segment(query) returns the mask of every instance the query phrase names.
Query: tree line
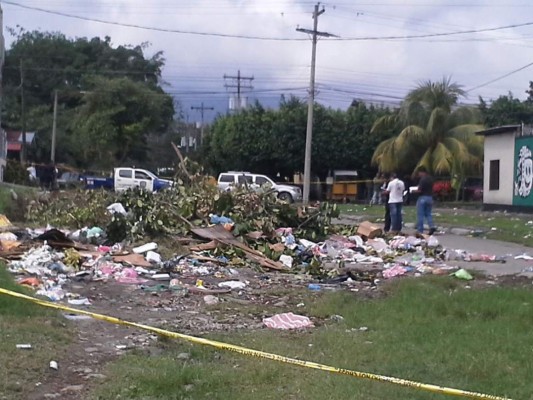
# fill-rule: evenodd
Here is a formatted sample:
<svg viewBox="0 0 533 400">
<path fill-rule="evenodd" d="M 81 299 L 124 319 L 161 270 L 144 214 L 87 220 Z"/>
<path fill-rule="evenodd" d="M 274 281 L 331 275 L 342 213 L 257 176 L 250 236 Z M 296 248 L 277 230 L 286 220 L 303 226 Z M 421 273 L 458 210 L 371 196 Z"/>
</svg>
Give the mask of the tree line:
<svg viewBox="0 0 533 400">
<path fill-rule="evenodd" d="M 164 65 L 163 55 L 160 51 L 148 59 L 145 54 L 148 45 L 124 46 L 113 47 L 110 38 L 81 38 L 71 39 L 58 32 L 20 31 L 9 30 L 16 38 L 6 53 L 3 78 L 4 91 L 3 95 L 2 124 L 9 129 L 36 132 L 35 143 L 27 149 L 27 159 L 38 162 L 48 162 L 50 158 L 54 96 L 57 91 L 58 105 L 56 161 L 84 168 L 109 168 L 125 162 L 147 162 L 152 155 L 150 151 L 150 141 L 153 136 L 166 137 L 172 130 L 175 112 L 174 99 L 164 91 L 161 82 L 161 72 Z"/>
<path fill-rule="evenodd" d="M 114 46 L 109 38 L 69 38 L 58 32 L 10 30 L 15 40 L 6 53 L 3 80 L 2 124 L 6 128 L 37 133 L 35 141 L 28 150 L 27 158 L 37 162 L 48 162 L 50 158 L 54 93 L 58 95 L 57 141 L 56 161 L 85 169 L 107 169 L 118 165 L 157 166 L 170 166 L 176 158 L 170 147 L 170 141 L 178 142 L 185 124 L 179 112 L 179 100 L 166 93 L 162 77 L 165 61 L 162 51 L 147 58 L 148 44 Z M 422 82 L 395 108 L 371 105 L 354 100 L 345 111 L 315 104 L 312 156 L 312 173 L 323 179 L 333 170 L 344 169 L 357 170 L 368 176 L 380 171 L 409 174 L 422 164 L 436 175 L 461 177 L 480 174 L 482 166 L 482 138 L 474 134 L 485 127 L 508 124 L 533 123 L 533 83 L 529 86 L 527 99 L 523 101 L 509 93 L 491 101 L 480 98 L 477 106 L 462 106 L 461 101 L 466 95 L 461 86 L 445 78 L 437 82 Z M 210 126 L 202 147 L 194 156 L 213 174 L 228 170 L 243 170 L 276 176 L 289 177 L 303 170 L 307 115 L 307 105 L 301 98 L 281 98 L 278 109 L 266 108 L 258 102 L 235 114 L 220 114 Z"/>
</svg>

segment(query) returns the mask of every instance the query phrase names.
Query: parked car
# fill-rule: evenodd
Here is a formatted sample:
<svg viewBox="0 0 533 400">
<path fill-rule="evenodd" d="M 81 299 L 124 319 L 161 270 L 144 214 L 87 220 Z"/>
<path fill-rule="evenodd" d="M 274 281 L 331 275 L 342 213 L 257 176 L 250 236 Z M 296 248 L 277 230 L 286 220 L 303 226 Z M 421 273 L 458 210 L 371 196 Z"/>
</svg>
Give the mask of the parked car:
<svg viewBox="0 0 533 400">
<path fill-rule="evenodd" d="M 302 200 L 302 194 L 301 190 L 298 186 L 282 184 L 278 184 L 266 175 L 254 174 L 248 172 L 230 171 L 229 172 L 221 173 L 218 178 L 218 185 L 219 189 L 225 191 L 232 190 L 232 188 L 241 185 L 247 185 L 256 190 L 262 187 L 269 186 L 275 191 L 280 199 L 290 203 Z"/>
<path fill-rule="evenodd" d="M 73 188 L 74 188 L 81 185 L 82 184 L 82 180 L 79 173 L 75 172 L 65 172 L 61 174 L 61 175 L 57 180 L 57 184 L 60 189 Z"/>
<path fill-rule="evenodd" d="M 483 199 L 483 178 L 477 177 L 469 177 L 465 179 L 465 180 L 462 186 L 461 193 L 462 199 L 465 201 L 479 201 Z"/>
<path fill-rule="evenodd" d="M 84 182 L 87 189 L 106 189 L 118 191 L 124 191 L 131 188 L 140 187 L 149 191 L 157 191 L 173 186 L 173 181 L 159 178 L 154 174 L 148 170 L 131 168 L 115 168 L 114 171 L 113 176 L 108 178 L 103 177 L 83 177 Z"/>
</svg>

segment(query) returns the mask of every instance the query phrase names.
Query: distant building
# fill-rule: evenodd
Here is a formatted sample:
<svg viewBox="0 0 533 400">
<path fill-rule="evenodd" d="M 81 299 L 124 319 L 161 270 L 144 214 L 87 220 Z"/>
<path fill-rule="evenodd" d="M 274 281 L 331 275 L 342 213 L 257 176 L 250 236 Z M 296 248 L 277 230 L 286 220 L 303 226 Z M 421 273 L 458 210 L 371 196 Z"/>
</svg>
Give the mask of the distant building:
<svg viewBox="0 0 533 400">
<path fill-rule="evenodd" d="M 483 205 L 484 209 L 503 209 L 533 212 L 533 127 L 516 124 L 491 128 L 477 133 L 484 136 L 484 174 Z"/>
<path fill-rule="evenodd" d="M 22 147 L 22 132 L 17 130 L 12 130 L 6 129 L 7 149 L 7 158 L 14 159 L 20 159 L 20 154 Z M 26 132 L 26 143 L 27 147 L 33 143 L 35 136 L 35 132 Z"/>
</svg>

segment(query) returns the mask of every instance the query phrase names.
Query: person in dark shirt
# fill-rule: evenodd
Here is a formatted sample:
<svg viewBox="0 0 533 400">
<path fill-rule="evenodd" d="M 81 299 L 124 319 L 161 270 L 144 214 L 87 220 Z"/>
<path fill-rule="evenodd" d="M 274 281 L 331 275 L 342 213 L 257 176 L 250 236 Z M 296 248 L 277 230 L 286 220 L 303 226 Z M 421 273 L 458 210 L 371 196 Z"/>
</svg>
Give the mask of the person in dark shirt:
<svg viewBox="0 0 533 400">
<path fill-rule="evenodd" d="M 418 233 L 422 234 L 424 230 L 424 219 L 426 220 L 429 227 L 429 234 L 433 235 L 436 229 L 434 225 L 432 216 L 433 198 L 433 179 L 428 173 L 426 168 L 422 166 L 417 171 L 420 179 L 418 187 L 419 196 L 416 204 L 417 212 L 417 223 L 416 227 Z"/>
<path fill-rule="evenodd" d="M 391 221 L 389 201 L 389 195 L 387 191 L 386 191 L 390 178 L 389 174 L 383 174 L 383 183 L 380 189 L 381 191 L 381 203 L 385 205 L 384 226 L 384 232 L 387 233 L 391 230 Z"/>
</svg>

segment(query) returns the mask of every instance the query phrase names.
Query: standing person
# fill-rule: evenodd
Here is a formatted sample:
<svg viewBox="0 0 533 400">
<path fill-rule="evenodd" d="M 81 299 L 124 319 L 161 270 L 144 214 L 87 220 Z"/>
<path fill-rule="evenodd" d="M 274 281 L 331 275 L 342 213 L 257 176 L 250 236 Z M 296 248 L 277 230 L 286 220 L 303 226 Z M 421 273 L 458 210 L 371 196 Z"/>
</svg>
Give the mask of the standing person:
<svg viewBox="0 0 533 400">
<path fill-rule="evenodd" d="M 383 183 L 383 177 L 381 174 L 377 173 L 372 182 L 373 188 L 373 192 L 372 197 L 370 201 L 370 205 L 379 204 L 381 204 L 381 187 Z"/>
<path fill-rule="evenodd" d="M 402 212 L 403 196 L 405 188 L 404 182 L 400 180 L 394 172 L 391 176 L 392 180 L 388 183 L 386 191 L 388 192 L 389 196 L 389 201 L 391 224 L 391 228 L 392 232 L 396 233 L 400 233 L 402 229 Z"/>
<path fill-rule="evenodd" d="M 384 223 L 384 232 L 387 233 L 390 231 L 391 227 L 391 221 L 389 201 L 389 195 L 387 191 L 387 187 L 390 179 L 390 177 L 388 174 L 384 174 L 383 177 L 384 179 L 383 184 L 381 187 L 381 201 L 385 208 Z"/>
<path fill-rule="evenodd" d="M 426 219 L 429 227 L 429 236 L 435 233 L 436 229 L 434 225 L 432 216 L 433 196 L 433 178 L 428 173 L 425 167 L 421 166 L 417 171 L 420 179 L 418 186 L 418 190 L 419 196 L 416 204 L 417 214 L 417 233 L 422 234 L 424 230 L 424 219 Z"/>
<path fill-rule="evenodd" d="M 37 180 L 37 174 L 36 169 L 34 164 L 33 163 L 25 170 L 27 170 L 30 183 L 34 184 Z"/>
</svg>

